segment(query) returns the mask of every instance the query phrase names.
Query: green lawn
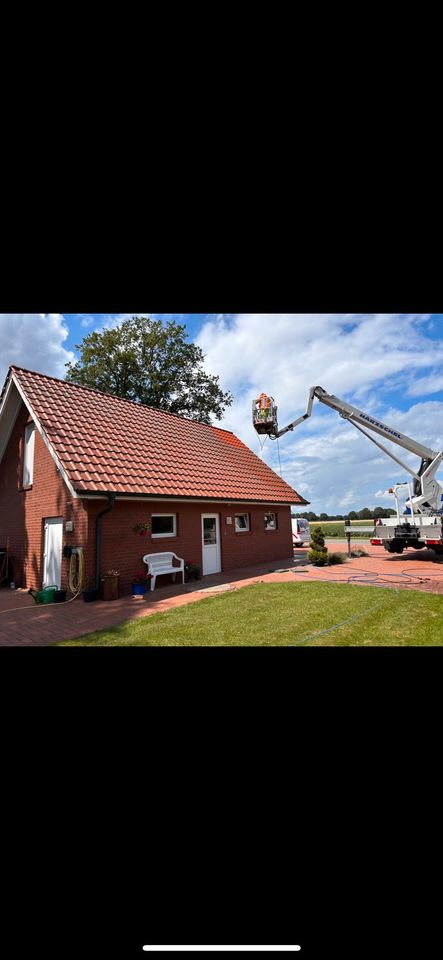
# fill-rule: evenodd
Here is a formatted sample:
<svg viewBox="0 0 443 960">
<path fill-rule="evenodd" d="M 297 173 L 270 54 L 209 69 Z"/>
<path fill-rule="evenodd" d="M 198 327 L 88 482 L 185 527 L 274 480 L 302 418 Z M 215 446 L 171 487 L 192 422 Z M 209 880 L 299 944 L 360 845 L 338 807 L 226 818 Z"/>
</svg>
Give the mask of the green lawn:
<svg viewBox="0 0 443 960">
<path fill-rule="evenodd" d="M 438 595 L 392 589 L 328 583 L 295 583 L 254 584 L 236 591 L 203 599 L 164 613 L 155 614 L 73 640 L 61 642 L 58 646 L 118 646 L 122 645 L 137 646 L 281 646 L 296 645 L 307 646 L 388 645 L 441 645 L 443 641 L 443 598 Z M 317 637 L 311 636 L 351 618 L 355 619 Z"/>
</svg>

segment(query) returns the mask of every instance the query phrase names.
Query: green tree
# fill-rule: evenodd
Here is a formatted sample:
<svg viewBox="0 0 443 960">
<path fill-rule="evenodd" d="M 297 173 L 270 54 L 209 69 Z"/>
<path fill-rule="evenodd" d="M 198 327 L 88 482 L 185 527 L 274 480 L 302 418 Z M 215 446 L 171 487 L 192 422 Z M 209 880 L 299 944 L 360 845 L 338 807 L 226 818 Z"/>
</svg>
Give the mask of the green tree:
<svg viewBox="0 0 443 960">
<path fill-rule="evenodd" d="M 358 518 L 358 516 L 356 512 L 355 511 L 351 511 L 348 515 L 348 520 L 357 520 Z"/>
<path fill-rule="evenodd" d="M 373 516 L 372 512 L 369 508 L 365 507 L 358 513 L 358 518 L 362 520 L 369 520 L 373 518 Z"/>
<path fill-rule="evenodd" d="M 324 512 L 320 514 L 319 519 L 322 521 L 328 521 L 328 515 Z"/>
<path fill-rule="evenodd" d="M 232 405 L 233 395 L 220 389 L 218 377 L 206 373 L 203 368 L 204 354 L 196 344 L 188 340 L 185 326 L 169 321 L 166 325 L 159 321 L 137 316 L 127 320 L 117 327 L 87 335 L 76 349 L 80 351 L 80 360 L 67 364 L 66 380 L 111 394 L 210 424 L 210 416 L 220 419 L 226 407 Z"/>
</svg>

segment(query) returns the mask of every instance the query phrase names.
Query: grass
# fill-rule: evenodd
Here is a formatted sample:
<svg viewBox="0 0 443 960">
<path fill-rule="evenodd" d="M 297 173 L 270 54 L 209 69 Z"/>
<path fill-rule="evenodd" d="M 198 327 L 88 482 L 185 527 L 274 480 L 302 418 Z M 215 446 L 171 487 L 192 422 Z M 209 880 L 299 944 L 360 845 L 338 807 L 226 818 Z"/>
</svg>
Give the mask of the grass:
<svg viewBox="0 0 443 960">
<path fill-rule="evenodd" d="M 218 595 L 161 613 L 155 614 L 73 640 L 61 642 L 57 646 L 235 646 L 343 646 L 364 645 L 399 646 L 443 645 L 443 600 L 440 596 L 413 591 L 330 583 L 296 583 L 254 584 L 236 591 Z M 320 636 L 312 636 L 346 620 L 358 618 Z"/>
<path fill-rule="evenodd" d="M 344 521 L 311 521 L 310 524 L 311 532 L 313 527 L 320 526 L 324 531 L 325 536 L 328 538 L 334 538 L 345 539 Z M 368 533 L 358 533 L 358 526 L 370 526 L 376 521 L 366 520 L 359 520 L 357 521 L 351 521 L 351 526 L 357 531 L 352 534 L 353 539 L 357 537 L 367 538 L 371 535 Z"/>
</svg>

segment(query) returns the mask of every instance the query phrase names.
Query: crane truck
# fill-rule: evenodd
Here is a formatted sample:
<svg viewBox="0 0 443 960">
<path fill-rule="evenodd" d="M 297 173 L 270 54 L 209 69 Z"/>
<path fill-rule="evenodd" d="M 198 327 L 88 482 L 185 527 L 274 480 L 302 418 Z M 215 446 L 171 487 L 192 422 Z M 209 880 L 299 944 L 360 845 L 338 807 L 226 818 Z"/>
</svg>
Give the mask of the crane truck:
<svg viewBox="0 0 443 960">
<path fill-rule="evenodd" d="M 278 409 L 273 398 L 263 393 L 253 404 L 253 425 L 258 435 L 266 435 L 273 439 L 277 439 L 292 430 L 311 416 L 314 398 L 338 412 L 340 416 L 354 426 L 386 454 L 400 465 L 413 478 L 407 484 L 409 495 L 405 505 L 405 513 L 401 515 L 399 505 L 399 488 L 406 484 L 398 483 L 388 491 L 395 495 L 397 507 L 397 516 L 377 519 L 371 544 L 382 545 L 389 553 L 402 553 L 407 546 L 416 549 L 427 547 L 439 554 L 443 554 L 443 488 L 435 476 L 443 458 L 443 451 L 435 451 L 414 440 L 370 415 L 329 393 L 320 386 L 312 386 L 309 392 L 306 412 L 281 430 L 278 426 Z M 420 464 L 415 471 L 370 434 L 375 433 L 420 458 Z"/>
</svg>

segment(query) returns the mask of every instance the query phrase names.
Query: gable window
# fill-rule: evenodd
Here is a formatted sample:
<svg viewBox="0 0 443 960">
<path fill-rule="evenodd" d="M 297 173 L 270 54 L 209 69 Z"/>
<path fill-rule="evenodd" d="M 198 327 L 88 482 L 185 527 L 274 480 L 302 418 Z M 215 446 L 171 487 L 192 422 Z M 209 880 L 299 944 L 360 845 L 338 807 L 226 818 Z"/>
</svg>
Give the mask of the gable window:
<svg viewBox="0 0 443 960">
<path fill-rule="evenodd" d="M 266 513 L 264 516 L 264 526 L 266 531 L 273 531 L 277 530 L 277 513 Z"/>
<path fill-rule="evenodd" d="M 249 514 L 245 513 L 246 514 L 239 514 L 235 515 L 235 530 L 237 533 L 248 532 L 250 529 L 250 521 Z"/>
<path fill-rule="evenodd" d="M 152 514 L 152 538 L 172 537 L 176 537 L 176 514 Z"/>
<path fill-rule="evenodd" d="M 27 423 L 25 430 L 24 449 L 23 472 L 23 485 L 24 487 L 32 485 L 33 479 L 34 450 L 35 440 L 35 428 L 34 423 Z"/>
</svg>

